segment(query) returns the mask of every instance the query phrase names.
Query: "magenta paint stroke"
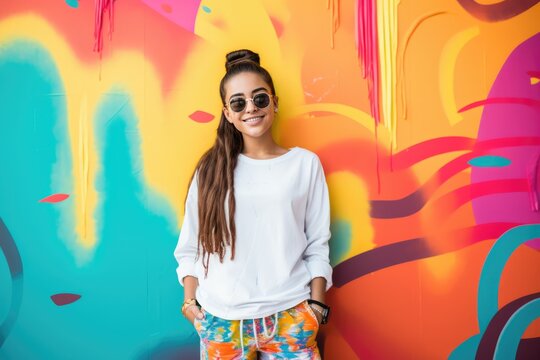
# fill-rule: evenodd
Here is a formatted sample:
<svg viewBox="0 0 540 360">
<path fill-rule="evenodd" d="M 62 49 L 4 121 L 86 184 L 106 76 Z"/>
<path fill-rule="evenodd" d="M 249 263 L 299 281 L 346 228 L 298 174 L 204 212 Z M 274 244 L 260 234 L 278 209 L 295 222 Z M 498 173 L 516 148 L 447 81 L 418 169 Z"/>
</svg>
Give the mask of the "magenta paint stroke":
<svg viewBox="0 0 540 360">
<path fill-rule="evenodd" d="M 531 103 L 540 103 L 540 84 L 531 82 L 531 73 L 537 73 L 540 69 L 540 33 L 537 33 L 517 46 L 508 57 L 498 74 L 483 105 L 483 111 L 477 137 L 478 142 L 512 137 L 517 138 L 525 138 L 535 134 L 540 134 L 540 112 L 537 106 L 530 106 L 523 102 L 507 101 L 490 101 L 490 99 L 527 99 Z M 531 200 L 538 190 L 532 187 L 529 194 L 521 192 L 502 194 L 495 194 L 477 198 L 472 201 L 474 214 L 477 224 L 483 224 L 497 222 L 513 222 L 527 224 L 533 224 L 540 223 L 540 212 L 535 211 L 535 207 Z M 536 157 L 540 150 L 540 145 L 532 144 L 528 146 L 509 146 L 491 150 L 490 155 L 500 156 L 511 160 L 511 164 L 503 168 L 472 168 L 471 181 L 475 184 L 494 180 L 509 179 L 525 179 L 530 178 L 531 164 L 535 163 Z M 540 250 L 540 238 L 527 242 L 527 245 Z"/>
</svg>

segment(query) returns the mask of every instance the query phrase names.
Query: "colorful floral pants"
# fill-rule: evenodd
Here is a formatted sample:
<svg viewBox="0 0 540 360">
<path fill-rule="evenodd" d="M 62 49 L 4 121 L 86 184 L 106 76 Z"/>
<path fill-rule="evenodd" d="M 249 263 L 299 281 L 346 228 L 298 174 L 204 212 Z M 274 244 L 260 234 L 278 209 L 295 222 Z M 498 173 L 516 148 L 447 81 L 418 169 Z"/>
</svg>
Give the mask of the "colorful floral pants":
<svg viewBox="0 0 540 360">
<path fill-rule="evenodd" d="M 213 315 L 202 309 L 205 318 L 201 320 L 195 318 L 194 325 L 200 337 L 201 359 L 240 360 L 256 360 L 259 353 L 259 359 L 292 359 L 321 360 L 316 340 L 319 325 L 316 317 L 306 300 L 294 307 L 263 318 L 244 320 L 226 320 Z"/>
</svg>

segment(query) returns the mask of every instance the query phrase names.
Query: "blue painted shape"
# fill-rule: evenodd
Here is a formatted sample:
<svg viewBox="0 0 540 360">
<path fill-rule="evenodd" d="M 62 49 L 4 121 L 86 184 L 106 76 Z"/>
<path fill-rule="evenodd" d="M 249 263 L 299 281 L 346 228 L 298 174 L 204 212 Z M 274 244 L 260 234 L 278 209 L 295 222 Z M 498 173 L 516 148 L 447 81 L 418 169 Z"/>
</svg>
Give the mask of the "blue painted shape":
<svg viewBox="0 0 540 360">
<path fill-rule="evenodd" d="M 102 171 L 97 175 L 95 186 L 100 199 L 95 215 L 98 220 L 100 244 L 95 256 L 95 262 L 112 270 L 104 281 L 106 286 L 94 289 L 102 302 L 109 297 L 106 313 L 116 321 L 109 324 L 111 333 L 123 333 L 132 348 L 123 350 L 122 358 L 132 358 L 135 351 L 140 354 L 148 350 L 134 345 L 148 342 L 151 328 L 159 329 L 161 336 L 172 338 L 174 334 L 186 336 L 178 344 L 196 347 L 198 342 L 194 328 L 178 311 L 183 295 L 175 273 L 176 263 L 173 253 L 178 235 L 176 216 L 168 202 L 145 185 L 141 154 L 141 140 L 138 128 L 138 121 L 128 94 L 119 89 L 112 89 L 96 110 L 95 135 Z M 120 352 L 121 348 L 110 345 L 111 349 Z M 124 302 L 127 295 L 129 303 Z"/>
<path fill-rule="evenodd" d="M 474 158 L 468 161 L 468 165 L 475 167 L 503 167 L 511 165 L 511 160 L 507 158 L 501 156 L 485 155 L 487 156 L 482 156 Z"/>
<path fill-rule="evenodd" d="M 75 201 L 52 204 L 39 203 L 39 199 L 56 192 L 74 194 L 72 153 L 66 109 L 66 95 L 55 63 L 47 50 L 31 41 L 3 42 L 0 54 L 0 198 L 0 213 L 19 251 L 24 269 L 24 293 L 19 281 L 11 284 L 0 281 L 0 321 L 7 314 L 12 300 L 12 292 L 22 294 L 18 315 L 10 330 L 0 352 L 0 359 L 57 359 L 71 356 L 81 360 L 101 358 L 135 359 L 140 358 L 154 358 L 153 354 L 172 348 L 194 354 L 199 345 L 199 339 L 191 324 L 179 312 L 183 296 L 175 271 L 176 265 L 173 254 L 178 235 L 177 217 L 168 201 L 151 189 L 145 182 L 142 165 L 138 121 L 128 94 L 115 90 L 116 95 L 109 93 L 100 102 L 90 123 L 94 128 L 99 171 L 95 186 L 99 193 L 97 210 L 89 215 L 96 221 L 97 245 L 89 249 L 80 246 L 75 229 Z M 80 301 L 59 308 L 50 299 L 51 294 L 69 292 L 83 295 Z M 9 266 L 0 266 L 0 279 L 10 279 Z M 80 351 L 92 343 L 92 351 Z"/>
<path fill-rule="evenodd" d="M 330 261 L 332 266 L 336 265 L 345 259 L 345 257 L 350 250 L 351 246 L 352 236 L 352 228 L 350 222 L 344 220 L 340 220 L 338 219 L 331 222 L 331 239 L 329 243 L 330 249 Z"/>
<path fill-rule="evenodd" d="M 449 354 L 448 360 L 474 360 L 481 338 L 481 335 L 478 334 L 471 337 L 462 343 Z"/>
<path fill-rule="evenodd" d="M 488 254 L 482 270 L 479 282 L 478 299 L 477 303 L 478 309 L 478 321 L 480 329 L 480 333 L 483 334 L 493 316 L 498 312 L 498 297 L 500 280 L 504 268 L 511 254 L 522 244 L 532 239 L 540 238 L 540 224 L 531 224 L 527 225 L 518 226 L 507 231 L 496 241 Z"/>
<path fill-rule="evenodd" d="M 73 8 L 78 8 L 79 5 L 78 0 L 65 0 L 66 4 Z"/>
<path fill-rule="evenodd" d="M 211 9 L 208 7 L 204 5 L 202 7 L 203 11 L 207 13 L 211 13 Z"/>
<path fill-rule="evenodd" d="M 468 359 L 474 359 L 476 354 L 479 343 L 489 323 L 498 310 L 498 298 L 500 279 L 505 266 L 512 253 L 522 244 L 530 240 L 540 237 L 540 224 L 532 224 L 518 226 L 511 229 L 504 233 L 494 244 L 487 256 L 480 277 L 477 303 L 478 311 L 478 320 L 480 333 L 470 338 L 455 348 L 453 352 L 449 355 L 449 359 L 453 360 Z M 508 342 L 508 349 L 513 348 L 512 341 L 504 340 Z M 512 356 L 506 358 L 514 358 L 517 351 L 517 344 Z"/>
<path fill-rule="evenodd" d="M 3 289 L 3 296 L 0 300 L 1 307 L 0 312 L 2 321 L 0 321 L 0 349 L 7 338 L 18 316 L 22 301 L 23 289 L 23 267 L 19 251 L 9 231 L 0 216 L 0 249 L 5 257 L 11 277 L 3 276 L 0 278 L 5 281 L 4 284 L 11 283 L 11 299 L 8 298 L 9 291 Z M 0 270 L 0 276 L 3 275 Z M 7 307 L 7 310 L 2 309 Z"/>
<path fill-rule="evenodd" d="M 514 359 L 516 356 L 520 340 L 526 330 L 531 323 L 540 317 L 540 299 L 535 299 L 525 304 L 514 313 L 508 321 L 501 332 L 495 348 L 494 360 L 499 360 Z"/>
<path fill-rule="evenodd" d="M 42 198 L 55 192 L 72 193 L 71 173 L 72 167 L 70 145 L 67 128 L 65 92 L 55 64 L 47 50 L 33 42 L 19 40 L 3 44 L 0 55 L 0 166 L 0 213 L 18 250 L 24 269 L 24 287 L 22 281 L 13 281 L 10 290 L 7 283 L 0 283 L 0 309 L 6 305 L 17 308 L 18 313 L 11 312 L 2 320 L 11 321 L 17 316 L 9 332 L 3 325 L 2 331 L 7 338 L 0 350 L 0 358 L 5 359 L 57 358 L 62 353 L 53 354 L 61 347 L 63 331 L 54 331 L 50 325 L 63 321 L 51 307 L 50 294 L 59 288 L 69 289 L 77 286 L 78 281 L 73 260 L 73 255 L 60 234 L 66 235 L 65 228 L 74 225 L 69 214 L 73 214 L 72 204 L 65 202 L 52 205 L 37 202 Z M 64 350 L 75 351 L 75 347 L 65 346 Z M 54 342 L 59 347 L 53 351 L 50 346 Z M 23 346 L 19 344 L 32 344 L 32 346 Z"/>
</svg>

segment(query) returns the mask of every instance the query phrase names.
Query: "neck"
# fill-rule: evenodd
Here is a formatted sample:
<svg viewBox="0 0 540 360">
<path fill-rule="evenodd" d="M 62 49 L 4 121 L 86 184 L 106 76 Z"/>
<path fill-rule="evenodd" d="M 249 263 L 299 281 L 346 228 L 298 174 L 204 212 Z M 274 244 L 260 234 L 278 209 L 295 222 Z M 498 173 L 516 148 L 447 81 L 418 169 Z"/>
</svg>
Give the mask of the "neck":
<svg viewBox="0 0 540 360">
<path fill-rule="evenodd" d="M 247 154 L 254 156 L 261 156 L 278 153 L 281 148 L 274 140 L 271 135 L 261 138 L 251 138 L 244 136 L 243 140 L 244 144 L 242 153 Z"/>
</svg>

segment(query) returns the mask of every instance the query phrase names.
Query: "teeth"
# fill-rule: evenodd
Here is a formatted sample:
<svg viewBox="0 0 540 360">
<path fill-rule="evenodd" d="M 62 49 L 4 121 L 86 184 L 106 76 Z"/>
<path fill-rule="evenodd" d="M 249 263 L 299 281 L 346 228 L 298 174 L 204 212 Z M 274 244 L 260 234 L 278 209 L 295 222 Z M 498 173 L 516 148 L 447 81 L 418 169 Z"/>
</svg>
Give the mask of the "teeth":
<svg viewBox="0 0 540 360">
<path fill-rule="evenodd" d="M 244 122 L 253 122 L 258 120 L 262 118 L 260 117 L 254 117 L 256 118 L 252 118 L 244 120 Z"/>
</svg>

